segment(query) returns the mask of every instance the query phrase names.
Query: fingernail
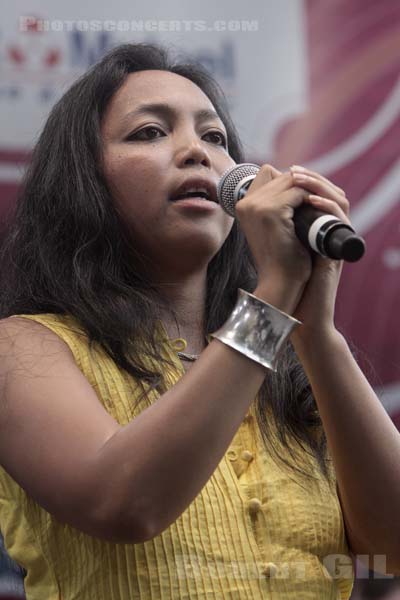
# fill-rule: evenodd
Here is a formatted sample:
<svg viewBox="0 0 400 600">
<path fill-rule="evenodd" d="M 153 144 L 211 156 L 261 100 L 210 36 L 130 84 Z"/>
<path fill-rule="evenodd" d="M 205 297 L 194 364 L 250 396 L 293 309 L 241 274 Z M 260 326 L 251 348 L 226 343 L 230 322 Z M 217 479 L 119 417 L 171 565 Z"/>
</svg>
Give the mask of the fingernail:
<svg viewBox="0 0 400 600">
<path fill-rule="evenodd" d="M 310 181 L 311 179 L 311 178 L 301 173 L 293 172 L 292 175 L 296 181 L 301 182 Z"/>
<path fill-rule="evenodd" d="M 293 165 L 289 168 L 292 170 L 294 170 L 300 172 L 304 172 L 307 170 L 303 167 L 298 165 Z"/>
</svg>

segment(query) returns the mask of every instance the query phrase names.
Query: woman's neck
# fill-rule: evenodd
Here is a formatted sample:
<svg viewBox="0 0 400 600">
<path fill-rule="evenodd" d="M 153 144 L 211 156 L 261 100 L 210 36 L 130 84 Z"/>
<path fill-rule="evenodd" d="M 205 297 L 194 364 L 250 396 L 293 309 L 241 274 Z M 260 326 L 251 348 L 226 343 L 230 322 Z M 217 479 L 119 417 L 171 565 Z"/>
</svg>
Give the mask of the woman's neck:
<svg viewBox="0 0 400 600">
<path fill-rule="evenodd" d="M 178 282 L 160 284 L 160 291 L 167 300 L 169 304 L 176 314 L 177 322 L 174 321 L 169 314 L 162 314 L 161 319 L 166 330 L 169 338 L 174 339 L 180 337 L 185 339 L 187 343 L 187 347 L 185 352 L 192 354 L 199 354 L 207 344 L 204 335 L 205 306 L 206 294 L 206 274 L 202 274 L 197 276 L 192 276 Z"/>
</svg>

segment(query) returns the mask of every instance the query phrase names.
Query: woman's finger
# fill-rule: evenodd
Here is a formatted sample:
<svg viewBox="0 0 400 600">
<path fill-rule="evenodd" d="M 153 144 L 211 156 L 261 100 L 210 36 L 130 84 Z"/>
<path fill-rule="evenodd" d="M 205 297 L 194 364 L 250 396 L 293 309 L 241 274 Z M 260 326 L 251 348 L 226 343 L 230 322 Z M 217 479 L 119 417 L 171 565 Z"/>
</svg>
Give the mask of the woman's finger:
<svg viewBox="0 0 400 600">
<path fill-rule="evenodd" d="M 305 198 L 305 202 L 310 204 L 314 206 L 318 209 L 322 211 L 335 216 L 345 223 L 351 225 L 350 221 L 347 214 L 342 209 L 336 201 L 313 194 L 310 194 L 306 200 Z"/>
<path fill-rule="evenodd" d="M 264 186 L 272 183 L 273 188 L 276 192 L 288 190 L 293 184 L 293 180 L 290 173 L 282 173 L 270 165 L 268 164 L 263 164 L 252 181 L 247 193 L 252 193 Z"/>
<path fill-rule="evenodd" d="M 290 169 L 293 174 L 295 173 L 307 175 L 323 181 L 327 184 L 331 185 L 335 189 L 337 193 L 344 196 L 346 195 L 344 190 L 325 177 L 319 173 L 298 165 L 293 165 Z"/>
<path fill-rule="evenodd" d="M 336 188 L 333 184 L 329 183 L 322 179 L 303 174 L 296 173 L 292 173 L 294 184 L 305 188 L 314 194 L 324 198 L 328 198 L 336 202 L 346 214 L 349 214 L 349 201 L 344 194 L 337 192 Z"/>
<path fill-rule="evenodd" d="M 270 167 L 272 178 L 275 178 L 283 174 L 282 173 L 282 172 L 277 169 L 271 165 L 270 166 Z"/>
</svg>

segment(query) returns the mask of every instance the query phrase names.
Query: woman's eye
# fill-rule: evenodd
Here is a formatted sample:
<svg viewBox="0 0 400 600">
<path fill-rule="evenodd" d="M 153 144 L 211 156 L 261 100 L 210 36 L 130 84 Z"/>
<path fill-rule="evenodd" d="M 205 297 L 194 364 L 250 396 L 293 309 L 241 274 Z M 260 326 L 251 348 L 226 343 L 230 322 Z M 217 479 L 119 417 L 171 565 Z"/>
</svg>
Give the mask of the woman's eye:
<svg viewBox="0 0 400 600">
<path fill-rule="evenodd" d="M 211 131 L 204 135 L 213 137 L 213 142 L 211 143 L 215 143 L 218 145 L 220 145 L 226 148 L 227 146 L 226 138 L 224 134 L 218 131 Z"/>
<path fill-rule="evenodd" d="M 128 140 L 134 139 L 137 140 L 143 140 L 143 141 L 155 139 L 161 137 L 156 134 L 164 134 L 162 130 L 154 126 L 145 127 L 138 131 L 129 135 Z"/>
</svg>

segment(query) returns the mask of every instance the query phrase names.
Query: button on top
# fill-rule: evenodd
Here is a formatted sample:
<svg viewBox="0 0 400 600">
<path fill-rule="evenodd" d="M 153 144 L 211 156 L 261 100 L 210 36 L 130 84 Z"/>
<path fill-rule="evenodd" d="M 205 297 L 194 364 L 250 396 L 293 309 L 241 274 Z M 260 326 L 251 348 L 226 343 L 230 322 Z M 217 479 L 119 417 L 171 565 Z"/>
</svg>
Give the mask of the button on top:
<svg viewBox="0 0 400 600">
<path fill-rule="evenodd" d="M 232 461 L 237 460 L 237 452 L 234 450 L 228 450 L 227 453 L 227 457 Z"/>
<path fill-rule="evenodd" d="M 242 460 L 247 461 L 245 462 L 250 462 L 252 461 L 254 457 L 252 453 L 250 451 L 246 450 L 244 451 L 243 451 L 241 456 Z"/>
<path fill-rule="evenodd" d="M 250 498 L 248 505 L 249 511 L 253 514 L 255 514 L 261 510 L 262 506 L 260 499 L 256 498 L 252 498 L 251 500 Z"/>
<path fill-rule="evenodd" d="M 270 563 L 266 563 L 263 567 L 262 572 L 266 577 L 271 578 L 275 576 L 278 570 L 277 565 L 272 562 L 268 562 Z"/>
</svg>

